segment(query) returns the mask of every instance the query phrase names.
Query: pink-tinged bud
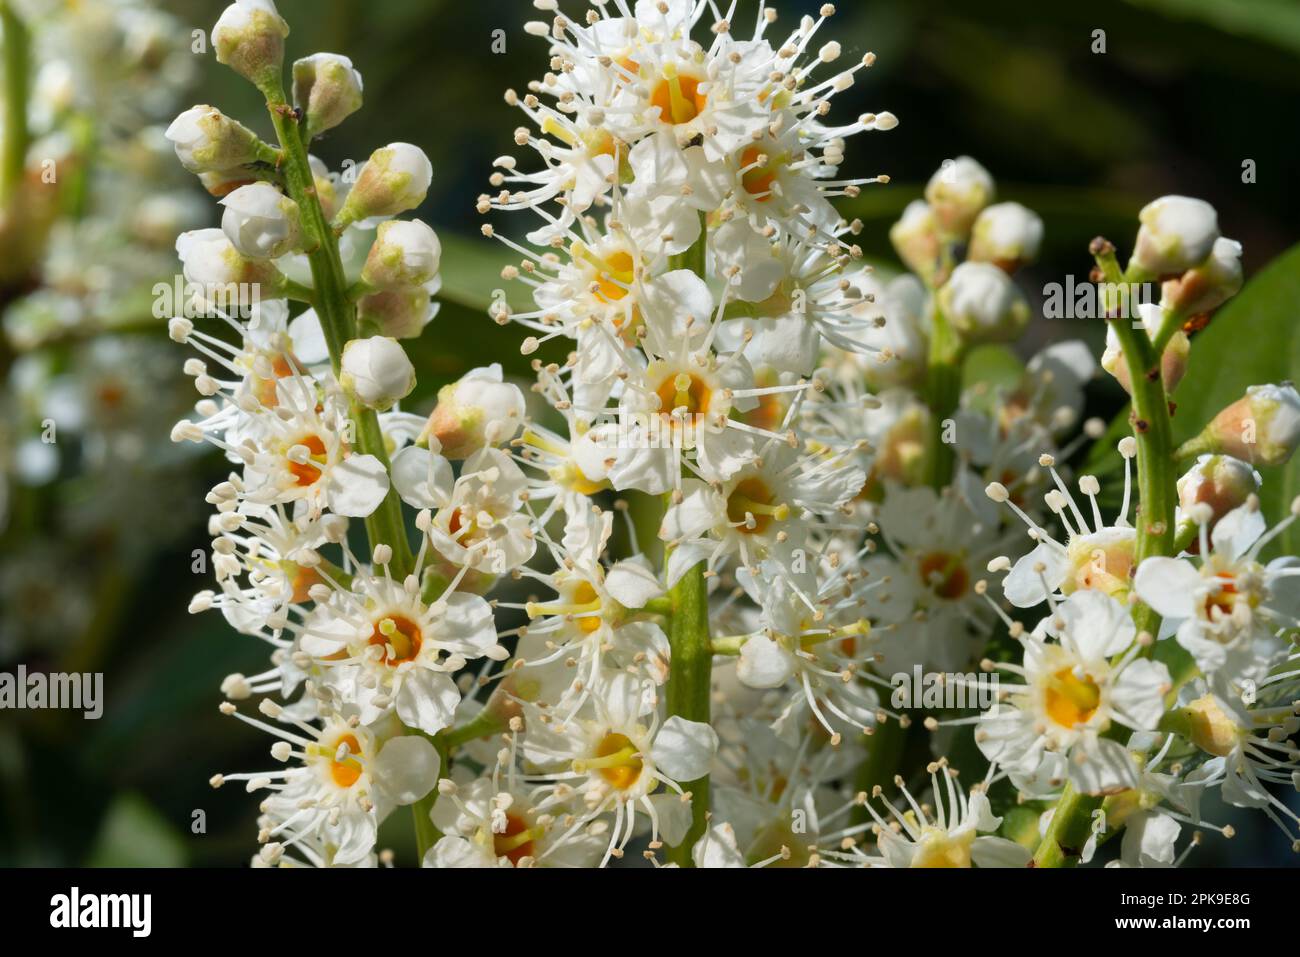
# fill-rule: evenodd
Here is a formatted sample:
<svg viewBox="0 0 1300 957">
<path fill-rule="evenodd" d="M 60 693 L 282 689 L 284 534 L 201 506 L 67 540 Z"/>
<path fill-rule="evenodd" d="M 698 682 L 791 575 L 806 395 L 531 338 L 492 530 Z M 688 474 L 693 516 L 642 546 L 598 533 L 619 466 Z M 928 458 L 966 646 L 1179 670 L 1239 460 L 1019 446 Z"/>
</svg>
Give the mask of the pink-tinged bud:
<svg viewBox="0 0 1300 957">
<path fill-rule="evenodd" d="M 438 304 L 432 303 L 430 289 L 421 286 L 385 290 L 363 296 L 358 303 L 358 320 L 362 323 L 373 323 L 383 335 L 401 339 L 418 337 L 438 311 Z"/>
<path fill-rule="evenodd" d="M 1300 443 L 1300 395 L 1291 383 L 1269 384 L 1248 387 L 1245 396 L 1222 410 L 1198 437 L 1183 447 L 1185 452 L 1221 452 L 1255 465 L 1274 466 L 1286 463 Z"/>
<path fill-rule="evenodd" d="M 1201 264 L 1210 254 L 1219 235 L 1216 212 L 1211 205 L 1202 200 L 1180 196 L 1166 196 L 1147 204 L 1139 214 L 1140 225 L 1130 266 L 1135 266 L 1147 277 L 1160 278 L 1179 275 Z"/>
<path fill-rule="evenodd" d="M 342 358 L 339 381 L 344 389 L 369 408 L 385 411 L 410 393 L 416 383 L 415 370 L 401 345 L 393 338 L 376 336 L 349 341 L 345 346 Z"/>
<path fill-rule="evenodd" d="M 939 307 L 963 339 L 968 342 L 1010 341 L 1018 337 L 1029 321 L 1029 307 L 1023 295 L 1003 270 L 989 263 L 965 262 L 956 267 L 951 278 L 939 291 L 937 297 Z"/>
<path fill-rule="evenodd" d="M 1005 202 L 989 206 L 980 212 L 973 225 L 970 245 L 967 254 L 967 261 L 991 262 L 1010 274 L 1037 258 L 1043 234 L 1043 222 L 1037 214 L 1017 202 Z"/>
<path fill-rule="evenodd" d="M 212 106 L 196 105 L 177 116 L 168 127 L 164 135 L 173 145 L 179 161 L 188 171 L 198 174 L 221 171 L 232 171 L 255 162 L 258 156 L 260 140 L 252 131 Z"/>
<path fill-rule="evenodd" d="M 1240 260 L 1242 248 L 1239 242 L 1221 237 L 1214 242 L 1211 254 L 1203 263 L 1185 272 L 1179 278 L 1166 281 L 1162 287 L 1163 301 L 1181 314 L 1189 316 L 1207 313 L 1217 308 L 1240 291 L 1243 283 L 1243 274 Z"/>
<path fill-rule="evenodd" d="M 375 151 L 361 170 L 338 217 L 342 226 L 374 217 L 393 217 L 417 206 L 425 199 L 432 179 L 432 167 L 426 155 L 418 147 L 403 143 L 395 143 Z"/>
<path fill-rule="evenodd" d="M 278 86 L 283 63 L 285 39 L 289 32 L 289 26 L 279 14 L 272 0 L 238 0 L 225 9 L 212 30 L 212 39 L 218 61 L 230 67 L 266 92 L 273 86 Z"/>
<path fill-rule="evenodd" d="M 1226 757 L 1232 753 L 1247 734 L 1247 730 L 1240 727 L 1236 719 L 1225 710 L 1214 694 L 1207 693 L 1180 710 L 1178 714 L 1186 724 L 1186 736 L 1199 748 L 1212 755 Z"/>
<path fill-rule="evenodd" d="M 993 179 L 986 169 L 968 155 L 945 163 L 933 174 L 925 190 L 925 197 L 933 211 L 940 233 L 947 238 L 966 238 L 977 216 L 995 197 L 995 187 Z"/>
<path fill-rule="evenodd" d="M 433 229 L 419 220 L 402 221 L 392 220 L 380 224 L 360 277 L 370 286 L 379 289 L 390 289 L 424 285 L 437 277 L 441 256 L 441 245 Z"/>
<path fill-rule="evenodd" d="M 1250 496 L 1258 491 L 1261 479 L 1250 465 L 1239 459 L 1221 455 L 1201 455 L 1195 463 L 1177 482 L 1180 512 L 1188 516 L 1195 506 L 1208 506 L 1211 512 L 1209 532 L 1225 514 L 1244 504 Z"/>
<path fill-rule="evenodd" d="M 524 422 L 525 402 L 523 394 L 516 385 L 504 382 L 500 364 L 494 364 L 488 367 L 474 369 L 456 382 L 445 386 L 439 391 L 437 404 L 426 426 L 425 433 L 439 441 L 444 456 L 449 459 L 463 459 L 488 446 L 496 446 L 509 441 L 515 436 Z"/>
<path fill-rule="evenodd" d="M 255 176 L 249 174 L 246 170 L 235 169 L 231 170 L 208 171 L 198 174 L 200 182 L 210 195 L 219 198 L 224 197 L 244 186 L 249 185 L 258 181 Z"/>
<path fill-rule="evenodd" d="M 1167 393 L 1172 393 L 1185 374 L 1191 346 L 1187 335 L 1179 329 L 1170 339 L 1161 358 L 1161 376 Z M 1132 387 L 1128 366 L 1113 327 L 1108 324 L 1106 343 L 1101 362 L 1103 368 L 1131 395 Z M 1147 336 L 1154 338 L 1163 320 L 1164 313 L 1160 306 L 1146 302 L 1137 307 Z M 1115 321 L 1129 321 L 1122 319 Z"/>
<path fill-rule="evenodd" d="M 293 67 L 294 103 L 303 113 L 304 119 L 311 136 L 316 136 L 336 127 L 362 107 L 362 78 L 348 57 L 330 53 L 318 53 L 295 62 Z"/>
<path fill-rule="evenodd" d="M 889 234 L 891 242 L 903 263 L 929 285 L 941 283 L 946 277 L 936 275 L 940 260 L 941 243 L 938 232 L 938 227 L 931 208 L 923 200 L 913 200 L 905 209 L 902 216 L 891 228 Z"/>
</svg>

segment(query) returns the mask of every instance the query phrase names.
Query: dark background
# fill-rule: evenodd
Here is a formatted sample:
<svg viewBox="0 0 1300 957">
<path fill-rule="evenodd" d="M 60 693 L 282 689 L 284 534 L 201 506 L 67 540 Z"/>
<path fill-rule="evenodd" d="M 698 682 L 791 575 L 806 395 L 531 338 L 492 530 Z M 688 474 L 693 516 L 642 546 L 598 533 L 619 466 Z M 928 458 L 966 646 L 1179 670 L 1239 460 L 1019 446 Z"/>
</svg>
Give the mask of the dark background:
<svg viewBox="0 0 1300 957">
<path fill-rule="evenodd" d="M 1283 0 L 1099 0 L 1087 3 L 842 2 L 828 30 L 851 60 L 872 49 L 878 62 L 836 101 L 837 117 L 888 109 L 901 119 L 896 131 L 859 136 L 851 144 L 846 170 L 893 177 L 841 209 L 867 223 L 860 240 L 869 257 L 892 263 L 886 230 L 944 159 L 969 153 L 998 180 L 999 198 L 1021 201 L 1043 215 L 1047 236 L 1039 263 L 1020 277 L 1030 300 L 1041 299 L 1043 284 L 1087 277 L 1087 241 L 1102 233 L 1128 251 L 1141 205 L 1158 195 L 1183 192 L 1215 204 L 1223 233 L 1244 242 L 1247 277 L 1297 240 L 1296 157 L 1300 142 L 1300 4 Z M 207 547 L 202 513 L 160 507 L 152 513 L 125 515 L 120 538 L 93 552 L 65 557 L 69 575 L 94 580 L 92 628 L 72 638 L 78 661 L 106 672 L 107 711 L 98 723 L 47 712 L 34 721 L 5 712 L 0 721 L 0 864 L 243 864 L 255 849 L 255 801 L 234 785 L 215 793 L 205 784 L 212 773 L 270 767 L 267 738 L 217 715 L 218 683 L 229 671 L 264 668 L 265 649 L 227 629 L 219 615 L 186 616 L 185 604 L 209 579 L 190 572 L 191 549 Z M 491 244 L 478 237 L 474 198 L 484 190 L 492 158 L 514 149 L 510 134 L 522 119 L 501 100 L 505 87 L 520 89 L 546 69 L 545 43 L 522 33 L 522 22 L 540 16 L 525 0 L 371 0 L 278 0 L 290 27 L 289 60 L 322 50 L 347 54 L 365 77 L 366 107 L 314 149 L 333 169 L 393 140 L 419 144 L 433 160 L 435 181 L 421 214 L 445 239 L 444 279 L 451 300 L 414 352 L 422 384 L 412 408 L 425 412 L 438 385 L 476 365 L 495 360 L 522 370 L 514 329 L 500 330 L 481 313 L 493 283 Z M 1286 841 L 1259 816 L 1210 808 L 1207 816 L 1239 827 L 1232 847 L 1213 835 L 1189 863 L 1287 863 Z M 269 137 L 269 124 L 254 90 L 208 55 L 190 100 L 215 104 Z M 115 574 L 134 522 L 176 524 L 176 544 Z M 1025 352 L 1063 337 L 1083 336 L 1099 347 L 1103 332 L 1095 321 L 1038 319 L 1019 347 Z M 210 0 L 174 0 L 163 5 L 196 29 L 209 29 L 223 6 Z M 1091 414 L 1109 415 L 1121 405 L 1117 390 L 1105 382 L 1093 390 Z M 778 3 L 780 34 L 820 2 Z M 211 458 L 193 482 L 194 502 L 224 468 Z M 384 840 L 402 849 L 408 816 L 396 813 Z M 742 3 L 737 29 L 748 33 L 754 5 Z M 1242 183 L 1242 163 L 1257 163 L 1257 183 Z M 190 833 L 195 810 L 206 814 L 206 834 Z M 506 54 L 490 51 L 498 28 L 506 32 Z M 1105 53 L 1093 53 L 1096 29 L 1105 31 Z M 0 562 L 24 560 L 9 549 Z M 570 14 L 586 5 L 564 0 Z"/>
</svg>

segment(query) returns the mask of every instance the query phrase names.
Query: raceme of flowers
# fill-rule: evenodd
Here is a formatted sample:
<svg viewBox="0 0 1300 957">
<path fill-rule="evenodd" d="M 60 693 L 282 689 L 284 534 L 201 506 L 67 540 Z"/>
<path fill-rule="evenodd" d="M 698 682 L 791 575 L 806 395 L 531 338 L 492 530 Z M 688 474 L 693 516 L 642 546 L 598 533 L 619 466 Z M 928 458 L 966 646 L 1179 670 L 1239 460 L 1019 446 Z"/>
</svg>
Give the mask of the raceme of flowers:
<svg viewBox="0 0 1300 957">
<path fill-rule="evenodd" d="M 1099 365 L 1081 342 L 1057 343 L 1032 358 L 1014 386 L 961 385 L 961 362 L 972 345 L 1016 340 L 1031 316 L 1014 274 L 1036 256 L 1043 225 L 967 156 L 943 165 L 889 234 L 908 272 L 887 281 L 867 264 L 835 202 L 888 179 L 844 170 L 849 137 L 893 129 L 893 113 L 839 116 L 835 95 L 865 80 L 874 55 L 851 57 L 830 34 L 833 6 L 788 24 L 763 2 L 752 25 L 730 21 L 708 0 L 607 0 L 570 17 L 549 0 L 525 27 L 549 56 L 545 76 L 504 98 L 525 116 L 477 204 L 532 304 L 497 297 L 491 318 L 520 325 L 535 378 L 528 396 L 495 365 L 443 387 L 427 417 L 402 408 L 418 376 L 403 347 L 435 317 L 441 246 L 428 225 L 400 217 L 424 200 L 432 171 L 419 147 L 397 142 L 376 150 L 353 178 L 335 175 L 308 148 L 362 105 L 362 78 L 344 56 L 320 53 L 293 63 L 291 95 L 283 84 L 286 24 L 269 0 L 238 0 L 213 29 L 216 56 L 263 92 L 278 143 L 205 104 L 182 113 L 167 132 L 181 160 L 223 203 L 222 227 L 183 234 L 177 244 L 199 316 L 171 321 L 201 399 L 172 437 L 219 447 L 231 471 L 208 495 L 216 584 L 191 602 L 268 646 L 265 672 L 226 678 L 222 710 L 272 738 L 264 767 L 215 775 L 214 786 L 239 780 L 262 801 L 257 865 L 366 866 L 394 859 L 376 845 L 379 822 L 407 804 L 424 866 L 602 866 L 636 853 L 661 866 L 1056 866 L 1078 862 L 1117 835 L 1121 865 L 1170 865 L 1221 826 L 1200 816 L 1206 791 L 1263 812 L 1294 841 L 1298 820 L 1281 796 L 1298 767 L 1292 637 L 1300 610 L 1293 558 L 1265 562 L 1261 551 L 1296 518 L 1261 515 L 1255 466 L 1284 462 L 1300 439 L 1300 397 L 1289 384 L 1256 386 L 1182 449 L 1171 448 L 1167 393 L 1194 355 L 1186 334 L 1241 287 L 1240 246 L 1220 236 L 1212 207 L 1173 195 L 1145 207 L 1127 267 L 1104 239 L 1091 249 L 1106 282 L 1161 282 L 1163 298 L 1136 322 L 1114 320 L 1103 366 L 1133 395 L 1133 433 L 1120 440 L 1122 492 L 1067 467 L 1103 423 L 1082 420 L 1083 388 Z M 896 676 L 938 672 L 964 692 L 1001 678 L 983 709 L 898 695 Z M 1015 807 L 1034 811 L 1028 829 L 1011 821 Z"/>
</svg>

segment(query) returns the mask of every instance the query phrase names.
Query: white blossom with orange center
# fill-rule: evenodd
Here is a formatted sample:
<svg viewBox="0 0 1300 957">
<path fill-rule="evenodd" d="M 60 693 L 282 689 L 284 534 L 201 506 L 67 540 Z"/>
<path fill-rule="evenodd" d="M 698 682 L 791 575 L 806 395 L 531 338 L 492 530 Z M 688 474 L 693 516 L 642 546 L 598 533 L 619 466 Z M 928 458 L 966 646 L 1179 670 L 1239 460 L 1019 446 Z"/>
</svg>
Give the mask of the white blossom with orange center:
<svg viewBox="0 0 1300 957">
<path fill-rule="evenodd" d="M 976 740 L 984 754 L 1017 777 L 1032 778 L 1049 752 L 1065 759 L 1067 778 L 1083 793 L 1100 794 L 1135 786 L 1135 766 L 1126 747 L 1108 734 L 1116 724 L 1134 731 L 1154 730 L 1164 711 L 1164 697 L 1173 687 L 1165 664 L 1140 656 L 1143 649 L 1127 607 L 1096 589 L 1074 592 L 1061 603 L 1052 602 L 1052 613 L 1030 633 L 1012 626 L 1012 635 L 1023 646 L 1023 663 L 998 663 L 992 666 L 1015 677 L 1018 683 L 999 685 L 1006 697 L 978 719 Z"/>
</svg>

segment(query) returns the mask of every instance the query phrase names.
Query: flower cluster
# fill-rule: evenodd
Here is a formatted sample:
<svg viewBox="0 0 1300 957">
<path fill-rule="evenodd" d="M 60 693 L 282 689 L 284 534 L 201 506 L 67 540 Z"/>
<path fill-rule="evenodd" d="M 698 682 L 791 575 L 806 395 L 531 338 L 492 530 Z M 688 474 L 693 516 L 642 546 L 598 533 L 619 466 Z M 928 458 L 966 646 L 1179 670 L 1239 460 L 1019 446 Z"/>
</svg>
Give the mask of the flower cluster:
<svg viewBox="0 0 1300 957">
<path fill-rule="evenodd" d="M 1169 196 L 1144 210 L 1129 280 L 1163 280 L 1164 298 L 1146 330 L 1112 323 L 1138 433 L 1121 441 L 1126 500 L 1111 525 L 1103 521 L 1097 476 L 1076 479 L 1090 516 L 1070 493 L 1064 464 L 1104 425 L 1082 419 L 1084 386 L 1098 368 L 1083 343 L 1060 343 L 1031 358 L 1012 382 L 962 387 L 962 362 L 974 346 L 1016 340 L 1032 312 L 1014 277 L 1038 252 L 1042 222 L 1019 203 L 994 203 L 994 180 L 968 156 L 944 165 L 890 233 L 908 272 L 887 280 L 868 264 L 836 202 L 888 177 L 843 174 L 848 137 L 897 125 L 888 111 L 840 118 L 834 102 L 874 62 L 826 36 L 832 5 L 787 27 L 765 2 L 745 32 L 706 0 L 608 0 L 570 18 L 554 0 L 534 0 L 548 18 L 525 27 L 548 45 L 550 72 L 505 101 L 526 115 L 477 204 L 530 301 L 495 297 L 491 318 L 526 327 L 521 349 L 536 376 L 529 397 L 495 364 L 443 387 L 427 417 L 402 410 L 417 381 L 403 345 L 432 319 L 441 247 L 429 226 L 397 218 L 423 201 L 432 171 L 419 148 L 397 143 L 376 151 L 354 177 L 335 176 L 307 147 L 361 105 L 362 79 L 344 57 L 322 53 L 294 63 L 292 103 L 282 84 L 286 24 L 269 0 L 238 0 L 214 28 L 216 54 L 265 95 L 278 147 L 209 105 L 193 107 L 168 130 L 179 157 L 223 201 L 222 229 L 185 233 L 177 244 L 201 317 L 173 319 L 172 336 L 200 352 L 186 367 L 203 399 L 172 437 L 220 447 L 232 471 L 209 495 L 217 585 L 192 601 L 270 646 L 267 671 L 226 677 L 222 710 L 272 735 L 276 770 L 216 775 L 263 793 L 259 864 L 376 864 L 378 825 L 396 805 L 411 805 L 424 866 L 600 866 L 635 852 L 665 866 L 1009 866 L 1060 863 L 1105 797 L 1106 821 L 1085 852 L 1126 826 L 1123 863 L 1170 863 L 1182 821 L 1200 826 L 1199 795 L 1210 786 L 1285 823 L 1295 817 L 1264 785 L 1288 778 L 1295 759 L 1285 630 L 1296 625 L 1290 561 L 1260 565 L 1266 542 L 1251 465 L 1283 461 L 1300 439 L 1294 388 L 1256 388 L 1181 453 L 1204 456 L 1175 488 L 1161 357 L 1241 284 L 1236 252 L 1198 202 Z M 1017 796 L 1042 810 L 1043 836 L 1011 826 Z M 946 675 L 934 699 L 897 679 Z M 1028 626 L 1007 613 L 1047 604 L 1047 616 Z M 1118 272 L 1113 245 L 1096 243 L 1099 269 Z M 527 216 L 522 235 L 506 234 L 503 213 Z M 1005 571 L 1003 603 L 982 576 Z M 983 714 L 973 705 L 988 681 L 996 691 Z"/>
</svg>

